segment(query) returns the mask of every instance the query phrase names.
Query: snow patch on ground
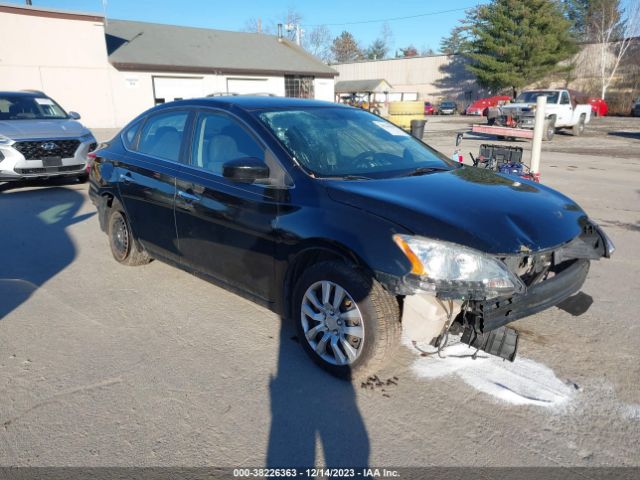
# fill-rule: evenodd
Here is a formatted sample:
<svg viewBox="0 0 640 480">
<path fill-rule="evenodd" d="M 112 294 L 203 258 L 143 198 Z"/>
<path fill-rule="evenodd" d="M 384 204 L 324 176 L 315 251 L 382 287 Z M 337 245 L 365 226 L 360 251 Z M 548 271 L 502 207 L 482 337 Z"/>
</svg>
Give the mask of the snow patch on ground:
<svg viewBox="0 0 640 480">
<path fill-rule="evenodd" d="M 636 404 L 623 404 L 622 407 L 622 411 L 623 417 L 632 420 L 640 420 L 640 405 Z"/>
<path fill-rule="evenodd" d="M 518 357 L 513 363 L 479 352 L 476 359 L 471 358 L 476 349 L 460 343 L 448 347 L 442 352 L 445 358 L 440 358 L 436 355 L 422 356 L 413 363 L 412 370 L 419 378 L 436 379 L 449 376 L 456 376 L 472 387 L 501 401 L 516 405 L 533 405 L 551 408 L 564 405 L 572 398 L 576 391 L 575 387 L 567 384 L 556 377 L 553 371 L 544 365 L 529 359 Z"/>
</svg>

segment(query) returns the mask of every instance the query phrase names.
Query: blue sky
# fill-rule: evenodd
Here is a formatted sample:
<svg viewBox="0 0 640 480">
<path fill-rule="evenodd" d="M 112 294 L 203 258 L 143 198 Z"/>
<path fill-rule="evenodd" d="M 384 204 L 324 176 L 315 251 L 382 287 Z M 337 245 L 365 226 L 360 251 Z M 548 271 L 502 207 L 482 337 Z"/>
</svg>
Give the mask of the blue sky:
<svg viewBox="0 0 640 480">
<path fill-rule="evenodd" d="M 249 18 L 261 18 L 264 24 L 277 23 L 291 7 L 301 13 L 303 18 L 303 28 L 309 31 L 317 24 L 328 24 L 334 37 L 344 30 L 349 30 L 365 47 L 379 35 L 384 21 L 377 20 L 441 12 L 436 14 L 388 22 L 393 34 L 392 49 L 413 45 L 419 50 L 429 47 L 437 51 L 440 41 L 464 15 L 465 9 L 487 0 L 450 0 L 444 1 L 422 0 L 405 0 L 397 2 L 386 0 L 271 0 L 267 1 L 251 0 L 108 0 L 106 11 L 109 18 L 125 19 L 227 30 L 242 30 Z M 102 12 L 103 8 L 102 0 L 32 0 L 35 6 L 81 11 Z M 0 0 L 6 3 L 25 4 L 22 0 Z M 373 20 L 369 23 L 345 25 L 334 25 Z"/>
</svg>

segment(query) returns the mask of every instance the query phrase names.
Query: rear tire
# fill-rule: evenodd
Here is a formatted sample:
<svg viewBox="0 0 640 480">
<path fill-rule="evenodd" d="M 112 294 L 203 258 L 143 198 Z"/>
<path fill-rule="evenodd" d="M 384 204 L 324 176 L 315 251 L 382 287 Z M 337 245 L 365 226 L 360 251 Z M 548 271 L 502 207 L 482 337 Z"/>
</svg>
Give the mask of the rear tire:
<svg viewBox="0 0 640 480">
<path fill-rule="evenodd" d="M 573 135 L 576 136 L 580 136 L 583 134 L 585 127 L 585 116 L 586 115 L 582 114 L 579 119 L 577 123 L 572 127 Z"/>
<path fill-rule="evenodd" d="M 292 310 L 300 343 L 313 361 L 326 371 L 340 378 L 353 380 L 366 378 L 383 367 L 399 343 L 400 333 L 400 316 L 398 303 L 395 297 L 388 292 L 370 275 L 351 265 L 334 261 L 327 261 L 314 265 L 304 272 L 294 287 Z"/>
<path fill-rule="evenodd" d="M 143 265 L 149 263 L 151 259 L 148 254 L 139 248 L 135 240 L 128 221 L 124 213 L 118 205 L 114 205 L 109 214 L 107 233 L 109 238 L 109 243 L 112 254 L 115 260 L 124 265 L 131 266 Z"/>
</svg>

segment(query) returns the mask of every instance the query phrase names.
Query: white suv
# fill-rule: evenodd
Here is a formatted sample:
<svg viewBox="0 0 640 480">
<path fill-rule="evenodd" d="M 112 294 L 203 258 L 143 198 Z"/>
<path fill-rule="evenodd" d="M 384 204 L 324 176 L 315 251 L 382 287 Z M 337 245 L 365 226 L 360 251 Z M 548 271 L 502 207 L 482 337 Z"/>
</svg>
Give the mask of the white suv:
<svg viewBox="0 0 640 480">
<path fill-rule="evenodd" d="M 53 100 L 41 92 L 29 91 L 19 92 L 0 92 L 0 182 L 15 181 L 38 178 L 61 177 L 77 177 L 83 182 L 87 177 L 88 153 L 96 148 L 96 141 L 92 133 L 78 121 L 80 115 L 74 112 L 67 113 Z"/>
</svg>

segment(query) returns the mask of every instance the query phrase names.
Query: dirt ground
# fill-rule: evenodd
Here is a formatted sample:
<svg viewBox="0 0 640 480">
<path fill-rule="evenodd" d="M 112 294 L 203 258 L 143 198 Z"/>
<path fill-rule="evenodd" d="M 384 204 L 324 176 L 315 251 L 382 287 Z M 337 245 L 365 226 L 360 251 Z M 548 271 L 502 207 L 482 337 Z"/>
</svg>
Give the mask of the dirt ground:
<svg viewBox="0 0 640 480">
<path fill-rule="evenodd" d="M 416 349 L 405 345 L 377 381 L 354 386 L 325 375 L 306 358 L 290 325 L 268 311 L 218 287 L 157 261 L 142 267 L 122 267 L 112 259 L 84 184 L 54 183 L 18 188 L 0 185 L 0 253 L 0 466 L 217 466 L 241 467 L 310 465 L 437 466 L 640 466 L 640 363 L 637 358 L 640 345 L 640 118 L 595 118 L 580 139 L 564 133 L 543 144 L 542 181 L 575 199 L 609 234 L 618 248 L 612 259 L 594 262 L 582 294 L 571 303 L 514 323 L 522 335 L 519 358 L 513 364 L 482 355 L 474 361 L 460 345 L 452 347 L 445 359 L 422 357 Z M 451 156 L 456 132 L 468 129 L 467 117 L 432 117 L 428 122 L 424 140 Z M 496 143 L 496 139 L 465 136 L 461 151 L 477 153 L 480 143 Z M 528 142 L 517 142 L 526 149 L 525 160 L 529 159 Z M 102 140 L 113 132 L 97 131 Z"/>
</svg>

